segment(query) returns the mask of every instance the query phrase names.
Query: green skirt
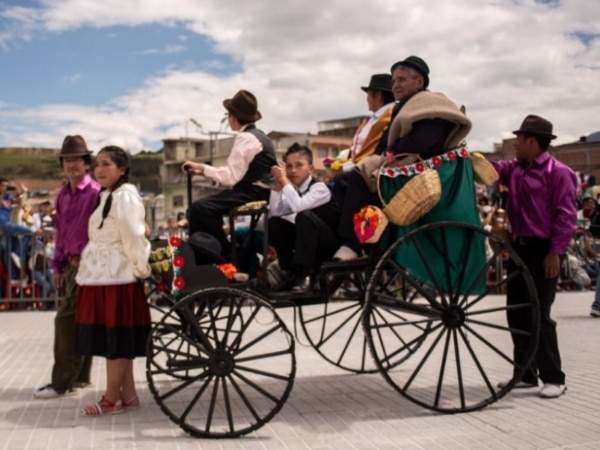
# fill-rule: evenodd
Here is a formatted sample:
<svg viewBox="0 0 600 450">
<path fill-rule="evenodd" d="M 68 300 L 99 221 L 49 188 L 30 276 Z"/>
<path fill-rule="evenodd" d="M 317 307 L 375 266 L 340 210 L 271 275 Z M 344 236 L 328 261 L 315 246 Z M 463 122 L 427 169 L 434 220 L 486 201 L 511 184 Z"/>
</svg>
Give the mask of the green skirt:
<svg viewBox="0 0 600 450">
<path fill-rule="evenodd" d="M 416 280 L 432 287 L 446 287 L 450 283 L 453 292 L 480 294 L 486 291 L 485 278 L 480 276 L 486 262 L 485 251 L 485 236 L 463 227 L 446 227 L 443 235 L 438 227 L 430 232 L 417 233 L 414 239 L 410 239 L 398 247 L 393 259 L 408 272 Z M 468 150 L 464 149 L 450 151 L 444 154 L 410 166 L 385 170 L 379 178 L 380 193 L 385 203 L 417 173 L 425 166 L 437 171 L 441 181 L 442 191 L 440 200 L 432 210 L 417 222 L 407 226 L 389 225 L 378 244 L 382 252 L 391 247 L 393 243 L 420 227 L 429 224 L 443 222 L 461 222 L 480 227 L 481 223 L 477 207 L 472 165 Z"/>
</svg>

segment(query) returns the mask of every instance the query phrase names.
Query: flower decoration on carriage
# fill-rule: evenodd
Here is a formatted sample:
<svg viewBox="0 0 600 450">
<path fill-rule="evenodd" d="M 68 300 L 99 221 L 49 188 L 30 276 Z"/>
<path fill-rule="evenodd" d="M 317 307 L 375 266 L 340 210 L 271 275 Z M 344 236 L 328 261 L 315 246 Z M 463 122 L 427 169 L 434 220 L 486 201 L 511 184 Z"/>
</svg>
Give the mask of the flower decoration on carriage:
<svg viewBox="0 0 600 450">
<path fill-rule="evenodd" d="M 171 259 L 173 268 L 172 293 L 175 297 L 181 295 L 181 291 L 185 288 L 185 281 L 182 275 L 183 269 L 186 263 L 185 259 L 181 256 L 181 252 L 180 248 L 182 241 L 178 236 L 172 235 L 168 239 L 170 251 L 172 255 Z"/>
<path fill-rule="evenodd" d="M 223 264 L 218 264 L 216 267 L 226 276 L 229 281 L 234 281 L 236 273 L 238 272 L 236 266 L 232 263 L 221 263 Z"/>
<path fill-rule="evenodd" d="M 149 261 L 152 270 L 158 281 L 160 281 L 162 273 L 166 273 L 170 270 L 171 266 L 171 258 L 172 254 L 169 246 L 156 249 L 150 252 Z"/>
<path fill-rule="evenodd" d="M 333 173 L 338 172 L 342 169 L 344 163 L 348 161 L 347 156 L 338 156 L 334 158 L 327 157 L 322 160 L 323 165 L 328 171 Z"/>
<path fill-rule="evenodd" d="M 470 158 L 470 152 L 465 143 L 461 143 L 459 146 L 440 155 L 435 156 L 425 160 L 419 161 L 409 165 L 401 166 L 385 166 L 380 169 L 381 175 L 393 178 L 401 175 L 404 176 L 412 176 L 423 172 L 428 169 L 434 169 L 446 164 L 456 162 L 459 158 L 462 159 Z"/>
<path fill-rule="evenodd" d="M 389 222 L 387 218 L 381 209 L 375 206 L 367 205 L 361 209 L 358 213 L 354 214 L 353 218 L 353 222 L 355 234 L 361 244 L 366 243 L 376 243 L 379 239 Z"/>
</svg>

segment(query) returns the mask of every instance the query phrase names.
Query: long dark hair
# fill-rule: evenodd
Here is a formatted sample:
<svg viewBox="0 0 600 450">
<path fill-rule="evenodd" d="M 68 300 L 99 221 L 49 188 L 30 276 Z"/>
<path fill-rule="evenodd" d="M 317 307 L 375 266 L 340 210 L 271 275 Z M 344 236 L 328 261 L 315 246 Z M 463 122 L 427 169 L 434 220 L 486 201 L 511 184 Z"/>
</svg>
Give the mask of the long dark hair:
<svg viewBox="0 0 600 450">
<path fill-rule="evenodd" d="M 112 187 L 109 194 L 102 211 L 102 220 L 98 228 L 102 228 L 104 220 L 109 214 L 112 204 L 112 193 L 125 183 L 129 182 L 130 164 L 130 159 L 128 153 L 123 149 L 117 146 L 105 146 L 98 152 L 98 156 L 102 153 L 106 153 L 115 165 L 119 168 L 125 169 L 124 173 Z M 100 197 L 99 195 L 96 209 L 100 203 Z M 105 188 L 101 189 L 105 191 Z"/>
</svg>

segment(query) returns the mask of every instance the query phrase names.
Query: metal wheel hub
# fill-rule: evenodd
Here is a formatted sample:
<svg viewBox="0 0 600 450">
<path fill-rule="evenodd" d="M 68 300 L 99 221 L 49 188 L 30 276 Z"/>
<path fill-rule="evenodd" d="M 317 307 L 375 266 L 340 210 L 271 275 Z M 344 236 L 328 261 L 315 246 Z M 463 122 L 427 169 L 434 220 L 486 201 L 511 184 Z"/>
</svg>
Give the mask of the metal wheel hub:
<svg viewBox="0 0 600 450">
<path fill-rule="evenodd" d="M 211 357 L 209 365 L 209 369 L 214 375 L 221 376 L 225 376 L 230 374 L 233 370 L 235 365 L 234 360 L 232 355 L 226 351 L 222 350 L 216 350 L 213 356 Z"/>
<path fill-rule="evenodd" d="M 452 305 L 442 312 L 442 319 L 444 324 L 449 328 L 458 328 L 462 326 L 465 322 L 465 315 L 464 310 L 460 307 L 456 305 Z"/>
</svg>

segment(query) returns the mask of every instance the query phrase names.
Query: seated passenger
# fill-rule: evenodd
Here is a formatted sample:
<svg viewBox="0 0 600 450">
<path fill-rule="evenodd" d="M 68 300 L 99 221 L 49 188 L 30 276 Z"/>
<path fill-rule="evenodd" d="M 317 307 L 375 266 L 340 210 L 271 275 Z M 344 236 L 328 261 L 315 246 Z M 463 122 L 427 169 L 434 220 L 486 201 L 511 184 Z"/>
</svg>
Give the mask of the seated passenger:
<svg viewBox="0 0 600 450">
<path fill-rule="evenodd" d="M 429 67 L 420 57 L 411 56 L 392 65 L 392 88 L 396 101 L 392 115 L 392 120 L 387 132 L 387 143 L 386 158 L 389 162 L 398 154 L 415 154 L 425 159 L 440 155 L 453 149 L 465 138 L 471 127 L 471 123 L 455 104 L 442 94 L 427 91 L 429 80 Z M 384 161 L 383 157 L 373 155 L 359 163 L 356 170 L 352 172 L 348 180 L 348 188 L 342 206 L 342 214 L 338 233 L 342 239 L 342 245 L 335 254 L 334 259 L 346 260 L 355 258 L 362 253 L 362 249 L 354 232 L 353 215 L 368 204 L 381 205 L 377 192 L 377 175 Z M 458 220 L 479 225 L 480 221 L 475 202 L 475 195 L 472 178 L 463 180 L 463 175 L 455 177 L 452 169 L 450 174 L 442 177 L 442 186 L 446 179 L 450 180 L 446 196 L 440 200 L 440 205 L 419 223 L 423 224 L 425 220 L 438 221 L 442 217 L 446 220 Z M 395 227 L 394 236 L 398 238 L 414 227 Z M 463 209 L 452 206 L 465 200 L 464 213 Z M 387 232 L 388 238 L 379 243 L 381 247 L 393 236 Z M 397 177 L 398 182 L 406 182 L 410 177 Z M 391 196 L 393 192 L 382 192 L 383 196 Z M 460 163 L 460 171 L 465 169 Z"/>
<path fill-rule="evenodd" d="M 200 231 L 213 235 L 221 245 L 223 256 L 230 260 L 231 246 L 223 229 L 223 215 L 228 213 L 231 209 L 252 201 L 269 200 L 269 190 L 255 184 L 266 176 L 276 162 L 274 146 L 268 137 L 261 131 L 257 129 L 254 123 L 262 117 L 257 107 L 257 100 L 253 94 L 241 89 L 233 98 L 224 100 L 223 104 L 227 112 L 229 125 L 233 131 L 240 131 L 235 138 L 226 166 L 215 167 L 202 163 L 187 161 L 181 166 L 184 171 L 188 168 L 195 174 L 202 175 L 222 184 L 231 187 L 216 194 L 210 195 L 195 202 L 191 205 L 188 212 L 189 224 L 189 236 Z"/>
<path fill-rule="evenodd" d="M 353 138 L 349 153 L 349 161 L 343 165 L 343 172 L 337 175 L 332 189 L 334 198 L 341 205 L 346 193 L 350 170 L 361 160 L 373 154 L 381 154 L 387 147 L 387 130 L 391 120 L 394 98 L 391 88 L 391 74 L 374 74 L 371 78 L 369 85 L 360 87 L 367 94 L 366 99 L 369 110 L 372 114 L 370 118 L 364 120 L 358 128 Z"/>
<path fill-rule="evenodd" d="M 274 289 L 279 291 L 288 290 L 303 291 L 310 287 L 308 276 L 316 261 L 324 261 L 330 259 L 338 246 L 335 230 L 339 221 L 339 207 L 332 199 L 331 191 L 324 183 L 313 178 L 311 174 L 313 167 L 313 156 L 311 150 L 296 143 L 289 148 L 284 157 L 285 167 L 275 166 L 270 170 L 275 180 L 275 185 L 271 192 L 269 205 L 270 217 L 268 227 L 269 243 L 275 248 L 281 269 L 287 271 L 289 276 Z"/>
</svg>

